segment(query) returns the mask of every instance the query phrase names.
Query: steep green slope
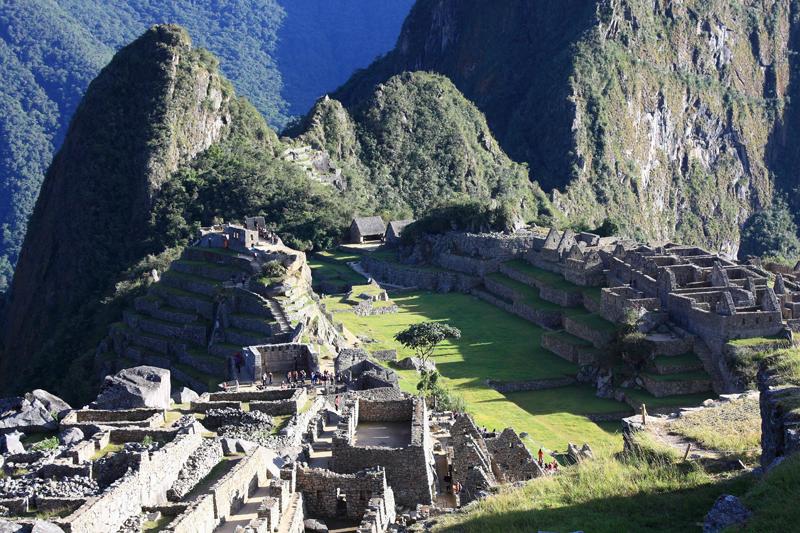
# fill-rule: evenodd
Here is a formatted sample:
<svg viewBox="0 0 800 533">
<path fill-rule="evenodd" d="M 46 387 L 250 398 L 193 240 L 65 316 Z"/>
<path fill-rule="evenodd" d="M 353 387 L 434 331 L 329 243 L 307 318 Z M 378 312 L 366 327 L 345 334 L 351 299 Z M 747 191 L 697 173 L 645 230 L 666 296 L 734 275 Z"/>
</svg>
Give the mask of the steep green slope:
<svg viewBox="0 0 800 533">
<path fill-rule="evenodd" d="M 219 53 L 224 58 L 224 68 L 240 91 L 250 96 L 274 125 L 285 122 L 285 105 L 280 96 L 281 78 L 272 56 L 276 43 L 276 32 L 283 19 L 283 11 L 275 0 L 258 0 L 222 2 L 211 5 L 189 1 L 167 2 L 147 2 L 83 0 L 10 0 L 0 5 L 0 70 L 4 83 L 0 88 L 0 98 L 4 111 L 0 124 L 0 289 L 5 288 L 17 260 L 27 224 L 47 167 L 55 151 L 61 144 L 74 111 L 89 83 L 112 56 L 115 49 L 132 40 L 152 24 L 165 21 L 185 24 L 197 37 L 200 44 Z"/>
<path fill-rule="evenodd" d="M 510 160 L 494 139 L 482 113 L 460 93 L 450 81 L 439 75 L 418 72 L 399 75 L 378 86 L 372 95 L 348 113 L 337 100 L 321 99 L 301 126 L 298 141 L 326 151 L 341 165 L 349 187 L 348 193 L 361 212 L 384 212 L 388 218 L 419 217 L 433 207 L 452 200 L 469 198 L 501 206 L 515 219 L 529 221 L 537 217 L 544 200 L 540 190 L 528 181 L 526 168 Z"/>
<path fill-rule="evenodd" d="M 652 239 L 676 238 L 735 253 L 739 243 L 739 228 L 755 211 L 771 204 L 777 163 L 796 144 L 782 134 L 793 130 L 787 90 L 792 90 L 791 47 L 797 31 L 795 0 L 649 2 L 642 0 L 548 0 L 541 2 L 508 1 L 489 9 L 479 0 L 419 0 L 409 16 L 394 51 L 354 77 L 334 96 L 350 108 L 368 98 L 373 86 L 404 70 L 430 70 L 443 73 L 484 112 L 500 143 L 513 159 L 529 162 L 533 178 L 554 194 L 554 202 L 575 224 L 595 225 L 608 216 L 617 221 L 627 235 Z M 783 189 L 788 178 L 785 171 L 776 184 Z"/>
</svg>

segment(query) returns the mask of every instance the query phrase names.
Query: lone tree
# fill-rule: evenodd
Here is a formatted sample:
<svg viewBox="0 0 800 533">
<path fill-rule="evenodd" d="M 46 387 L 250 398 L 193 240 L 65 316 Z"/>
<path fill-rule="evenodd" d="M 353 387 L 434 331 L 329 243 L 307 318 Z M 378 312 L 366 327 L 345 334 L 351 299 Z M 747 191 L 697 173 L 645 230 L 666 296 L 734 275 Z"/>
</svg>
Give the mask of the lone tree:
<svg viewBox="0 0 800 533">
<path fill-rule="evenodd" d="M 428 361 L 437 345 L 447 339 L 460 339 L 461 333 L 459 329 L 446 323 L 429 321 L 413 325 L 395 335 L 395 339 L 405 347 L 413 349 L 417 357 L 422 361 L 421 370 L 422 378 L 417 386 L 423 396 L 428 396 L 428 388 L 435 388 L 438 375 L 437 371 L 428 371 Z"/>
<path fill-rule="evenodd" d="M 459 329 L 446 323 L 430 321 L 412 325 L 395 335 L 395 339 L 405 347 L 413 349 L 417 357 L 421 359 L 424 365 L 427 366 L 428 361 L 437 345 L 447 339 L 460 339 L 461 333 Z"/>
</svg>

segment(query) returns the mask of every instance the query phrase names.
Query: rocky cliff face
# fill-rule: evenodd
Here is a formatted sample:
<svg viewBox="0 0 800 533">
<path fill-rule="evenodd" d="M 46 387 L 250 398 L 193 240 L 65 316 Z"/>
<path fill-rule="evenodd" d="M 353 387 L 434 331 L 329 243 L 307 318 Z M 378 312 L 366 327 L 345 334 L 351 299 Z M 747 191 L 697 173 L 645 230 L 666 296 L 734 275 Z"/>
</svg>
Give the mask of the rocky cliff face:
<svg viewBox="0 0 800 533">
<path fill-rule="evenodd" d="M 733 253 L 738 249 L 739 227 L 754 210 L 770 203 L 775 184 L 776 166 L 790 146 L 785 137 L 792 111 L 786 96 L 791 89 L 791 44 L 797 29 L 795 0 L 726 2 L 721 0 L 656 1 L 630 0 L 507 1 L 489 7 L 479 0 L 420 0 L 409 15 L 394 52 L 357 74 L 335 96 L 349 106 L 364 99 L 372 86 L 403 70 L 433 70 L 444 74 L 486 114 L 490 127 L 512 159 L 529 162 L 532 177 L 553 193 L 554 203 L 574 222 L 595 225 L 607 217 L 617 220 L 628 235 L 649 239 L 678 239 Z"/>
<path fill-rule="evenodd" d="M 218 73 L 216 62 L 208 53 L 193 49 L 186 33 L 176 26 L 156 26 L 119 53 L 91 85 L 72 122 L 65 141 L 48 172 L 32 217 L 11 291 L 4 332 L 5 355 L 0 368 L 6 387 L 16 382 L 21 374 L 36 368 L 36 355 L 46 340 L 58 333 L 59 321 L 75 313 L 80 306 L 109 288 L 116 276 L 149 251 L 144 237 L 154 196 L 178 165 L 191 159 L 225 134 L 230 120 L 229 106 L 232 90 Z"/>
</svg>

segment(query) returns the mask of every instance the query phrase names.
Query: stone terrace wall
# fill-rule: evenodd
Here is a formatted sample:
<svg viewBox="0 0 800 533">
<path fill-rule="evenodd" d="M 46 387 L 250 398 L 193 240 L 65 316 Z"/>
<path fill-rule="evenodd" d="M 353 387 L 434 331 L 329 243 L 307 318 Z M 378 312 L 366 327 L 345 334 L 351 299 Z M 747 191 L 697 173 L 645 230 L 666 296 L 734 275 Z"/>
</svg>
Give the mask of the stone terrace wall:
<svg viewBox="0 0 800 533">
<path fill-rule="evenodd" d="M 255 375 L 260 377 L 263 373 L 271 371 L 279 377 L 281 373 L 289 371 L 295 370 L 295 362 L 299 363 L 297 369 L 304 369 L 308 372 L 318 369 L 318 365 L 316 355 L 308 344 L 294 343 L 279 344 L 265 345 L 250 348 L 258 351 L 260 357 L 256 359 L 255 370 Z"/>
<path fill-rule="evenodd" d="M 800 452 L 800 414 L 791 411 L 786 404 L 795 405 L 800 397 L 800 387 L 784 385 L 777 376 L 769 368 L 769 361 L 765 361 L 759 370 L 757 379 L 760 396 L 759 400 L 762 424 L 761 448 L 762 446 L 761 465 L 766 468 L 771 465 L 776 459 Z"/>
<path fill-rule="evenodd" d="M 459 273 L 433 269 L 419 268 L 384 261 L 365 255 L 361 260 L 362 267 L 373 277 L 383 282 L 404 287 L 415 287 L 442 293 L 455 292 L 468 292 L 482 283 L 479 277 Z"/>
</svg>

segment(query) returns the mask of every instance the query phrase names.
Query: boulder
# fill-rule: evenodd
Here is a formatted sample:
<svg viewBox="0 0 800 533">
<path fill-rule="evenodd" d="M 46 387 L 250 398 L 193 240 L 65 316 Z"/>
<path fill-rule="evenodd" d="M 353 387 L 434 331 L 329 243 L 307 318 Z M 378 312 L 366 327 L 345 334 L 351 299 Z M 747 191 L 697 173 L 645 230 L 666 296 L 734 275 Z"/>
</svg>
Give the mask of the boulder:
<svg viewBox="0 0 800 533">
<path fill-rule="evenodd" d="M 303 525 L 306 532 L 315 533 L 327 533 L 329 530 L 326 524 L 316 519 L 305 519 Z"/>
<path fill-rule="evenodd" d="M 8 411 L 0 420 L 0 432 L 7 432 L 11 430 L 19 430 L 27 433 L 52 431 L 58 427 L 57 422 L 42 402 L 34 398 L 31 399 L 23 398 L 16 408 Z"/>
<path fill-rule="evenodd" d="M 149 366 L 139 366 L 122 370 L 113 376 L 107 376 L 92 407 L 100 409 L 117 409 L 150 408 L 168 409 L 170 405 L 170 372 L 166 369 Z"/>
<path fill-rule="evenodd" d="M 20 432 L 15 431 L 4 435 L 0 439 L 0 447 L 3 453 L 12 454 L 16 454 L 25 453 L 25 449 L 20 440 L 23 434 Z"/>
<path fill-rule="evenodd" d="M 80 428 L 74 427 L 70 427 L 63 430 L 59 436 L 60 443 L 66 446 L 72 445 L 84 440 L 85 436 L 83 432 Z"/>
<path fill-rule="evenodd" d="M 721 495 L 716 501 L 709 512 L 706 516 L 703 526 L 703 533 L 716 533 L 737 525 L 745 524 L 751 513 L 741 502 L 736 496 L 730 495 Z"/>
<path fill-rule="evenodd" d="M 25 531 L 25 527 L 17 523 L 2 519 L 0 519 L 0 533 L 22 533 Z"/>
<path fill-rule="evenodd" d="M 60 419 L 70 410 L 72 409 L 69 404 L 57 396 L 41 389 L 35 389 L 25 397 L 30 397 L 39 400 L 48 410 L 52 414 Z"/>
<path fill-rule="evenodd" d="M 256 448 L 258 445 L 250 441 L 242 439 L 237 439 L 235 445 L 236 451 L 242 453 L 247 453 L 252 450 Z"/>
<path fill-rule="evenodd" d="M 60 527 L 50 522 L 40 521 L 36 521 L 33 526 L 31 533 L 64 533 L 64 530 Z"/>
<path fill-rule="evenodd" d="M 397 364 L 398 368 L 408 370 L 415 370 L 419 372 L 423 370 L 431 371 L 435 371 L 436 367 L 434 362 L 430 361 L 426 363 L 421 359 L 416 357 L 407 357 L 398 361 Z"/>
<path fill-rule="evenodd" d="M 191 402 L 199 399 L 199 395 L 194 391 L 186 387 L 181 387 L 181 388 L 172 393 L 172 399 L 178 404 L 187 404 Z"/>
</svg>

